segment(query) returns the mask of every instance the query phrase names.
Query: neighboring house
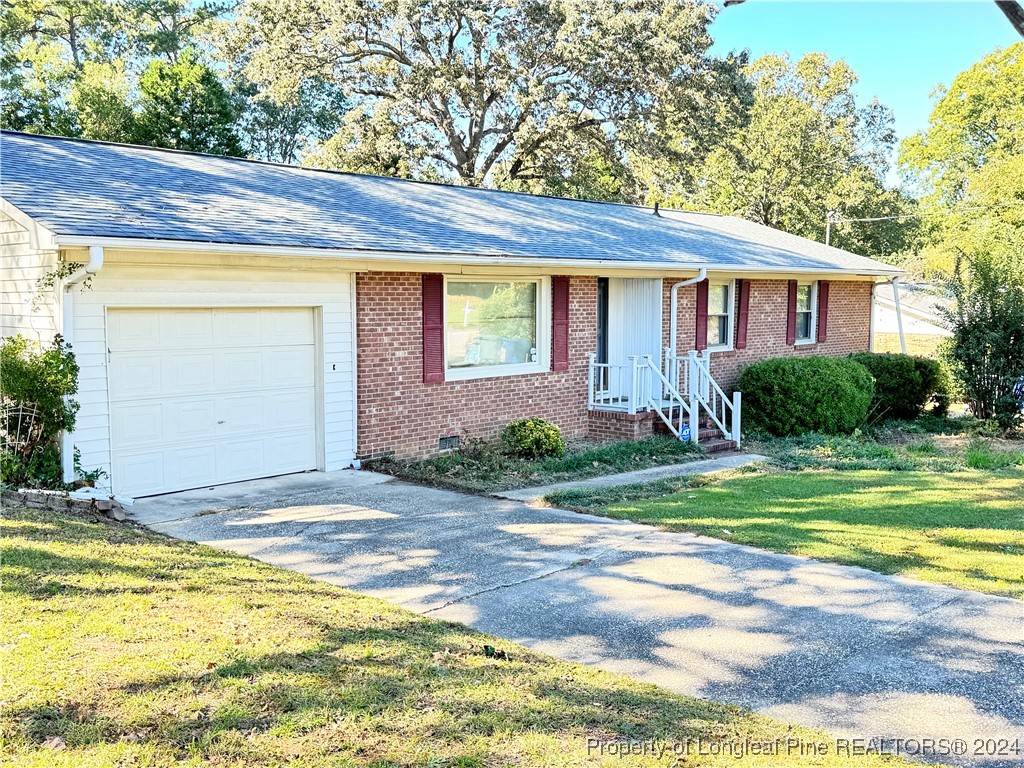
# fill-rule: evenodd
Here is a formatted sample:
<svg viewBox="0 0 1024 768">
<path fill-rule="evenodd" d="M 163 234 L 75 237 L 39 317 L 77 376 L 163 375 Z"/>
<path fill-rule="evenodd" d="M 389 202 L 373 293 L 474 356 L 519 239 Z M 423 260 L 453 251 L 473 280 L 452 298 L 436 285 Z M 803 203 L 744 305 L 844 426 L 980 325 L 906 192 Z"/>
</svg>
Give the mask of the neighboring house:
<svg viewBox="0 0 1024 768">
<path fill-rule="evenodd" d="M 886 284 L 878 286 L 875 295 L 873 323 L 872 352 L 901 352 L 900 331 L 900 315 L 902 320 L 905 347 L 908 354 L 937 357 L 939 345 L 951 336 L 947 321 L 939 309 L 951 307 L 951 299 L 926 283 L 900 283 L 898 287 L 900 304 L 898 313 L 892 285 Z"/>
<path fill-rule="evenodd" d="M 81 368 L 78 422 L 63 451 L 70 478 L 72 445 L 80 450 L 82 467 L 105 469 L 115 492 L 138 496 L 297 471 L 347 468 L 360 457 L 425 456 L 451 446 L 459 436 L 493 437 L 510 420 L 534 415 L 557 423 L 569 438 L 646 435 L 656 427 L 695 437 L 703 425 L 739 438 L 739 420 L 732 388 L 742 365 L 766 358 L 793 355 L 842 355 L 869 348 L 872 286 L 900 273 L 891 266 L 737 218 L 456 187 L 137 147 L 4 132 L 0 141 L 4 285 L 3 334 L 24 333 L 46 342 L 58 331 L 72 344 Z M 61 263 L 65 277 L 32 308 L 38 280 Z"/>
</svg>

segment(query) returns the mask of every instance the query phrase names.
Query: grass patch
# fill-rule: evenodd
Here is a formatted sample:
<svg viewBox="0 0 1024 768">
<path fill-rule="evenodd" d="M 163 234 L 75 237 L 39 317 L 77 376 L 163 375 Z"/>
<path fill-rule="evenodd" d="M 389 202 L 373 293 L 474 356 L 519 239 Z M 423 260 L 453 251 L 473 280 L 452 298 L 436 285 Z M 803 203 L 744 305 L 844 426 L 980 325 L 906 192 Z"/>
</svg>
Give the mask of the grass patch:
<svg viewBox="0 0 1024 768">
<path fill-rule="evenodd" d="M 1017 465 L 1024 465 L 1024 451 L 1008 450 L 1001 450 L 994 447 L 991 443 L 980 440 L 974 440 L 965 448 L 965 459 L 967 466 L 976 469 L 984 469 L 988 470 L 1001 469 Z"/>
<path fill-rule="evenodd" d="M 599 757 L 587 754 L 587 740 L 724 741 L 827 740 L 823 733 L 784 725 L 738 708 L 674 694 L 627 678 L 555 660 L 450 623 L 422 618 L 390 604 L 236 555 L 123 526 L 52 513 L 7 510 L 3 522 L 2 584 L 5 614 L 2 653 L 5 676 L 2 732 L 8 764 L 29 767 L 301 766 L 305 768 L 360 766 L 486 766 L 669 765 L 654 757 Z M 752 765 L 878 766 L 904 763 L 879 756 L 806 758 L 797 755 L 755 759 Z M 727 751 L 723 756 L 690 756 L 687 765 L 736 765 Z M 486 658 L 485 643 L 506 649 L 509 660 Z"/>
<path fill-rule="evenodd" d="M 438 487 L 475 492 L 492 492 L 592 477 L 690 461 L 704 456 L 700 449 L 689 443 L 661 436 L 654 436 L 645 440 L 604 443 L 571 443 L 563 457 L 530 460 L 510 454 L 499 441 L 471 441 L 464 448 L 429 459 L 408 461 L 389 458 L 368 462 L 367 468 L 393 475 L 408 480 Z"/>
<path fill-rule="evenodd" d="M 1012 468 L 997 472 L 969 470 L 950 474 L 917 471 L 893 472 L 870 470 L 735 473 L 727 478 L 679 480 L 622 488 L 567 492 L 547 497 L 550 504 L 658 525 L 667 529 L 698 533 L 774 551 L 797 554 L 997 595 L 1024 597 L 1024 469 Z"/>
</svg>

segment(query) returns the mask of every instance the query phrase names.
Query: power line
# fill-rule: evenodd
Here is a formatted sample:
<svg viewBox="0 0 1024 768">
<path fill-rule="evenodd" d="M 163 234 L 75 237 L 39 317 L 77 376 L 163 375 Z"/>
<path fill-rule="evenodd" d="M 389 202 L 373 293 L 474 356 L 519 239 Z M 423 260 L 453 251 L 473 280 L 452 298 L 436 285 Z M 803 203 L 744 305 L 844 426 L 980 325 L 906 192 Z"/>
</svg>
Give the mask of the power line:
<svg viewBox="0 0 1024 768">
<path fill-rule="evenodd" d="M 852 218 L 837 218 L 834 211 L 827 211 L 826 216 L 825 244 L 830 245 L 831 224 L 858 222 L 873 222 L 930 216 L 952 215 L 958 213 L 1006 207 L 1024 206 L 1024 201 L 1019 201 L 978 206 L 974 206 L 946 211 L 936 211 L 888 216 L 878 217 Z"/>
</svg>

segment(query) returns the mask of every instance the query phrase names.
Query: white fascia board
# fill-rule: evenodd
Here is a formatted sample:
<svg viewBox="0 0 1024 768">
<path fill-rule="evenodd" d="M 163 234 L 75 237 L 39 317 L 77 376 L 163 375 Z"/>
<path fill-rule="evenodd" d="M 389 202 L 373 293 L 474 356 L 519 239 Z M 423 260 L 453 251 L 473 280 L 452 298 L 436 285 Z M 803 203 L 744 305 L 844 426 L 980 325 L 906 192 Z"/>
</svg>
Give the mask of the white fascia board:
<svg viewBox="0 0 1024 768">
<path fill-rule="evenodd" d="M 715 272 L 817 275 L 837 274 L 887 278 L 907 274 L 896 267 L 873 269 L 734 265 L 694 262 L 647 262 L 615 260 L 482 255 L 444 252 L 379 251 L 361 249 L 348 249 L 238 244 L 195 241 L 58 235 L 56 239 L 59 246 L 68 247 L 99 246 L 118 249 L 184 251 L 229 254 L 378 261 L 398 261 L 416 264 L 460 264 L 490 266 L 556 268 L 560 266 L 571 268 L 591 268 L 599 270 L 633 270 L 663 273 L 694 271 L 705 268 Z"/>
</svg>

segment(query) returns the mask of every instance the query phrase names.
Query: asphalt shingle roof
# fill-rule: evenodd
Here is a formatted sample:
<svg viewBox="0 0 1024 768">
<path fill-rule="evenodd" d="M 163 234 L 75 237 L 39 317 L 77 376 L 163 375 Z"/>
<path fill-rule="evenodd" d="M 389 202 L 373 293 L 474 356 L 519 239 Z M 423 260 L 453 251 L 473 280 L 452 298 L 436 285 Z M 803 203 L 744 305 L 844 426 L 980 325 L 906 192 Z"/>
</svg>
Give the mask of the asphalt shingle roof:
<svg viewBox="0 0 1024 768">
<path fill-rule="evenodd" d="M 735 269 L 844 271 L 862 274 L 897 274 L 898 269 L 854 254 L 734 217 L 666 210 L 654 217 L 650 208 L 527 195 L 302 168 L 150 148 L 5 132 L 0 135 L 0 196 L 57 235 L 167 240 L 243 245 L 522 258 L 601 260 L 614 263 Z"/>
</svg>

